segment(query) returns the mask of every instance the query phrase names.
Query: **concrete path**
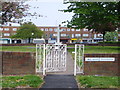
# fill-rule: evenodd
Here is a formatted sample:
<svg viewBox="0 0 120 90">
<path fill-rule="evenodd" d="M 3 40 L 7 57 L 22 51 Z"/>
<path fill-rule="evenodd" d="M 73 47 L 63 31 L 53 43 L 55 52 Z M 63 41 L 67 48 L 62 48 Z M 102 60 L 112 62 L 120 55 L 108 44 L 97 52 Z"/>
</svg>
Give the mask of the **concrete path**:
<svg viewBox="0 0 120 90">
<path fill-rule="evenodd" d="M 76 81 L 73 75 L 74 73 L 74 62 L 71 55 L 70 54 L 69 52 L 67 55 L 67 60 L 66 71 L 62 72 L 47 73 L 47 77 L 46 75 L 44 79 L 45 80 L 45 84 L 41 87 L 43 88 L 40 88 L 40 90 L 44 89 L 43 90 L 46 88 L 51 88 L 49 89 L 54 88 L 55 89 L 56 87 L 56 90 L 59 88 L 65 88 L 73 90 L 78 90 L 77 82 Z"/>
<path fill-rule="evenodd" d="M 47 75 L 44 80 L 45 80 L 45 84 L 42 86 L 43 87 L 39 89 L 41 90 L 47 88 L 57 88 L 55 89 L 60 88 L 66 88 L 78 90 L 78 86 L 77 85 L 76 80 L 75 80 L 73 75 Z"/>
</svg>

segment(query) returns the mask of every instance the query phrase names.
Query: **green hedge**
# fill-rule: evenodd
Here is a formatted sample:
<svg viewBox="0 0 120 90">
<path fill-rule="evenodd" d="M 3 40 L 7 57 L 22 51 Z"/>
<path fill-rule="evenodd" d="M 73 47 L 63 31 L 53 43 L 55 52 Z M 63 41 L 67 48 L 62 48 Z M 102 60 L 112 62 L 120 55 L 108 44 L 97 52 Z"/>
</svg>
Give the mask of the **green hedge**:
<svg viewBox="0 0 120 90">
<path fill-rule="evenodd" d="M 102 43 L 109 44 L 120 44 L 120 41 L 117 42 L 113 41 L 108 41 L 104 42 L 98 42 L 98 44 L 104 44 Z"/>
</svg>

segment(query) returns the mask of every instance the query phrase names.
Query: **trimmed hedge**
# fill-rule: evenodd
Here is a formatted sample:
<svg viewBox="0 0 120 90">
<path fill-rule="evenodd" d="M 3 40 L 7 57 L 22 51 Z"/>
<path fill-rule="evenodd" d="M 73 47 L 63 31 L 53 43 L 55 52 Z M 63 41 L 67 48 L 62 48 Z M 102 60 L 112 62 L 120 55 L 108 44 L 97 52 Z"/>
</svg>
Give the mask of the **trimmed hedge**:
<svg viewBox="0 0 120 90">
<path fill-rule="evenodd" d="M 108 41 L 104 42 L 98 42 L 98 44 L 104 44 L 102 43 L 107 44 L 120 44 L 120 41 L 117 42 L 113 41 Z"/>
</svg>

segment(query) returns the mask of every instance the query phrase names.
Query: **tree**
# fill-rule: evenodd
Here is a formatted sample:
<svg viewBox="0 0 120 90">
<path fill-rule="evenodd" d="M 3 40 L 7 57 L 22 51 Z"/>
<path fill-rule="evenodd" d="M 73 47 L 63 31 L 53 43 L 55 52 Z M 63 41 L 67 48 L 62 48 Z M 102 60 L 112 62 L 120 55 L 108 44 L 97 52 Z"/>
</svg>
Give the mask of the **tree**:
<svg viewBox="0 0 120 90">
<path fill-rule="evenodd" d="M 19 23 L 19 24 L 24 21 L 23 20 L 22 18 L 27 16 L 31 16 L 34 17 L 32 16 L 39 17 L 43 17 L 43 16 L 38 14 L 35 12 L 32 13 L 28 12 L 30 6 L 29 5 L 24 3 L 25 2 L 1 2 L 0 0 L 0 24 L 4 24 L 8 22 Z M 37 8 L 39 8 L 38 6 Z"/>
<path fill-rule="evenodd" d="M 105 35 L 105 40 L 108 41 L 117 41 L 118 39 L 118 34 L 115 30 L 115 32 L 107 32 Z"/>
<path fill-rule="evenodd" d="M 15 35 L 11 36 L 11 38 L 15 38 L 28 39 L 29 43 L 30 43 L 31 38 L 41 38 L 43 34 L 43 32 L 36 27 L 33 23 L 29 22 L 27 23 L 22 24 Z"/>
<path fill-rule="evenodd" d="M 0 9 L 0 13 L 3 13 L 0 15 L 1 21 L 0 23 L 3 24 L 7 22 L 15 22 L 19 23 L 20 21 L 17 20 L 23 17 L 23 16 L 27 16 L 27 12 L 24 12 L 28 10 L 29 6 L 28 5 L 24 5 L 23 2 L 0 2 L 1 8 Z"/>
<path fill-rule="evenodd" d="M 89 30 L 93 29 L 93 31 L 102 33 L 103 35 L 103 39 L 104 41 L 104 36 L 107 31 L 114 31 L 120 27 L 120 2 L 71 2 L 71 4 L 68 8 L 67 10 L 62 10 L 65 12 L 71 12 L 75 13 L 74 16 L 73 16 L 71 21 L 67 21 L 67 25 L 68 27 L 81 28 L 87 28 Z"/>
</svg>

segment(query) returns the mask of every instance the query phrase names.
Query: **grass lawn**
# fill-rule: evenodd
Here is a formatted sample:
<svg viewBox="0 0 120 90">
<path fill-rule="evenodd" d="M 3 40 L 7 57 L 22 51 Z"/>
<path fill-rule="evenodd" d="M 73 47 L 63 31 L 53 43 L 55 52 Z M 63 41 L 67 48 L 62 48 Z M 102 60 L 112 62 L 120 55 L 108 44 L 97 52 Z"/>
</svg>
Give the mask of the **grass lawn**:
<svg viewBox="0 0 120 90">
<path fill-rule="evenodd" d="M 1 77 L 2 81 L 1 85 L 0 86 L 2 86 L 4 88 L 9 88 L 22 87 L 27 88 L 31 87 L 35 88 L 40 87 L 43 82 L 43 80 L 40 76 L 32 75 L 27 75 L 23 76 L 5 76 Z"/>
<path fill-rule="evenodd" d="M 120 47 L 116 46 L 103 46 L 105 47 L 101 46 L 85 46 L 85 53 L 91 54 L 94 53 L 104 53 L 102 54 L 109 53 L 120 53 L 118 52 L 120 49 Z M 36 51 L 35 46 L 2 46 L 1 52 L 2 51 L 13 51 L 26 52 L 35 52 Z M 67 50 L 70 52 L 74 51 L 74 48 L 71 48 Z M 70 47 L 69 45 L 68 47 Z"/>
<path fill-rule="evenodd" d="M 84 53 L 86 54 L 90 54 L 95 53 L 93 54 L 98 53 L 102 53 L 104 54 L 109 53 L 113 53 L 111 54 L 115 53 L 119 53 L 120 47 L 116 46 L 85 46 Z M 70 52 L 74 51 L 74 48 L 72 48 L 67 50 Z"/>
<path fill-rule="evenodd" d="M 119 76 L 119 80 L 117 76 L 111 77 L 113 76 L 76 76 L 76 78 L 78 82 L 79 84 L 80 82 L 80 87 L 89 88 L 120 88 L 120 83 L 119 82 L 120 78 Z"/>
<path fill-rule="evenodd" d="M 36 46 L 2 46 L 1 52 L 2 51 L 10 51 L 23 52 L 35 52 L 36 51 L 36 47 L 35 49 Z"/>
</svg>

